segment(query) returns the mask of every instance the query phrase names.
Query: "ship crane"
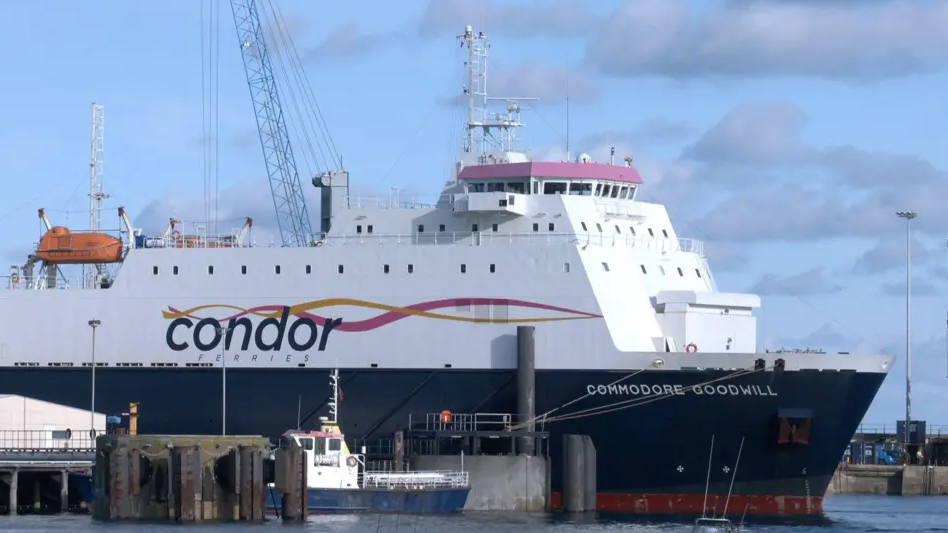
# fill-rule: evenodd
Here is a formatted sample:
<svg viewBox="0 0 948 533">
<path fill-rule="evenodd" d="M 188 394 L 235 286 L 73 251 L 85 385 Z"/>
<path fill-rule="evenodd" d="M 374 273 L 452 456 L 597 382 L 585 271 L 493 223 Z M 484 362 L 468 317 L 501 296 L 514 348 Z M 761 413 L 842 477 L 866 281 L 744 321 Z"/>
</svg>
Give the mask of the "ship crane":
<svg viewBox="0 0 948 533">
<path fill-rule="evenodd" d="M 313 232 L 294 156 L 267 46 L 256 0 L 231 0 L 231 4 L 260 140 L 266 166 L 279 229 L 283 246 L 307 246 L 313 243 Z"/>
</svg>

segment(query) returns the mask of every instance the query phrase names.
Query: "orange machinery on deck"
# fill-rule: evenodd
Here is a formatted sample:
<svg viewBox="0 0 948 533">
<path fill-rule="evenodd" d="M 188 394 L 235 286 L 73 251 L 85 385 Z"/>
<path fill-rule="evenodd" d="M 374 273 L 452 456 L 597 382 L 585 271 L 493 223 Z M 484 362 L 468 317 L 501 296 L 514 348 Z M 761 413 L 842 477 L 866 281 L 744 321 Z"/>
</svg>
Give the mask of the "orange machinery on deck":
<svg viewBox="0 0 948 533">
<path fill-rule="evenodd" d="M 57 264 L 89 264 L 116 263 L 122 261 L 123 245 L 121 240 L 108 234 L 95 232 L 72 233 L 67 227 L 55 226 L 49 228 L 39 241 L 35 255 L 38 259 Z M 40 218 L 44 218 L 43 210 L 40 210 Z"/>
</svg>

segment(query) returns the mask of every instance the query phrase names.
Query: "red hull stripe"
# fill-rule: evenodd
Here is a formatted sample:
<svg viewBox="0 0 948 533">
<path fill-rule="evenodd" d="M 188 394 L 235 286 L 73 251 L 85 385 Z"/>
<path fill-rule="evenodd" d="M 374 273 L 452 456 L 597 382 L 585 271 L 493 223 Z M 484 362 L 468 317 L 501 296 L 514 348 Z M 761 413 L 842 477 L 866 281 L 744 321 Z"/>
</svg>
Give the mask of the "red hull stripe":
<svg viewBox="0 0 948 533">
<path fill-rule="evenodd" d="M 639 514 L 669 514 L 700 515 L 705 504 L 705 496 L 690 494 L 640 494 L 598 493 L 596 504 L 596 511 Z M 757 496 L 732 495 L 727 505 L 728 516 L 741 516 L 745 511 L 748 516 L 785 516 L 818 515 L 822 514 L 822 497 Z M 710 494 L 707 498 L 707 514 L 723 515 L 727 496 Z M 562 499 L 560 493 L 552 493 L 551 498 L 551 507 L 555 510 L 562 510 Z"/>
</svg>

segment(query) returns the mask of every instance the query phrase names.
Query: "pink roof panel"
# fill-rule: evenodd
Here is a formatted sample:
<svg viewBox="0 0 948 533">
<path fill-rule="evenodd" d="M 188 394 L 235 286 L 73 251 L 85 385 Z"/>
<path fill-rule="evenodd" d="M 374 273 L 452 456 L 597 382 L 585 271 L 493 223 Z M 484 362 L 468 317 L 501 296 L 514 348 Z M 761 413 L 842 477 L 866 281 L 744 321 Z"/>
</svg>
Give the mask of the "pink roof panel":
<svg viewBox="0 0 948 533">
<path fill-rule="evenodd" d="M 511 163 L 468 166 L 462 169 L 459 175 L 459 179 L 484 179 L 549 178 L 595 179 L 609 180 L 641 184 L 642 180 L 636 169 L 629 167 L 595 163 L 549 162 L 528 162 L 524 163 Z"/>
</svg>

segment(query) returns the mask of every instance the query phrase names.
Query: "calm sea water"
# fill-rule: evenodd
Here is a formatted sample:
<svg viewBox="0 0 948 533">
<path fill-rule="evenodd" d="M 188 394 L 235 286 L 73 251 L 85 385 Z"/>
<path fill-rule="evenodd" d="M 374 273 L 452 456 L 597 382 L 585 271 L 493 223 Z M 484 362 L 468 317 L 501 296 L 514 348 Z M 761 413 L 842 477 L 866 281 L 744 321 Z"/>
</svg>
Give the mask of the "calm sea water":
<svg viewBox="0 0 948 533">
<path fill-rule="evenodd" d="M 589 515 L 573 518 L 563 515 L 537 516 L 465 516 L 451 517 L 365 516 L 314 516 L 305 524 L 286 526 L 275 520 L 264 524 L 204 525 L 186 526 L 187 533 L 228 533 L 243 531 L 248 533 L 292 530 L 305 532 L 374 533 L 526 533 L 549 532 L 563 533 L 626 532 L 658 533 L 689 532 L 691 524 L 646 523 L 633 519 L 625 520 L 597 518 Z M 948 532 L 948 497 L 835 496 L 825 501 L 827 519 L 824 524 L 815 526 L 748 525 L 748 532 L 786 533 L 883 532 Z M 181 527 L 170 525 L 148 525 L 123 523 L 95 523 L 87 516 L 35 517 L 24 516 L 14 518 L 0 517 L 0 531 L 7 533 L 101 532 L 114 533 L 164 533 Z"/>
</svg>

